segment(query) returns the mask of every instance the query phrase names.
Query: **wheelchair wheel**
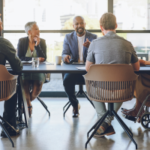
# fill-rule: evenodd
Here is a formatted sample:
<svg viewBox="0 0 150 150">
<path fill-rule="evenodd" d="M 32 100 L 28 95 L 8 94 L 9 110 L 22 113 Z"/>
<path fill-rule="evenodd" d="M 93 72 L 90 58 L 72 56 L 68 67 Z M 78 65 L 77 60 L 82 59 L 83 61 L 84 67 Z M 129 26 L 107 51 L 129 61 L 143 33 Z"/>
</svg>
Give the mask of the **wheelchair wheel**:
<svg viewBox="0 0 150 150">
<path fill-rule="evenodd" d="M 141 118 L 141 125 L 146 129 L 150 130 L 150 113 L 144 113 Z"/>
</svg>

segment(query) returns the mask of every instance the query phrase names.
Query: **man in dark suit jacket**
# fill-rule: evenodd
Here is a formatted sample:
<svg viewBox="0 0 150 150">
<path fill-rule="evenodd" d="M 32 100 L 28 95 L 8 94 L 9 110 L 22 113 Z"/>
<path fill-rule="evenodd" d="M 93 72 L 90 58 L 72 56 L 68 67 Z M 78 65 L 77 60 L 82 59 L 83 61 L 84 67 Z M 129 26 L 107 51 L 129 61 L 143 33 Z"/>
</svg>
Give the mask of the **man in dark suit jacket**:
<svg viewBox="0 0 150 150">
<path fill-rule="evenodd" d="M 0 38 L 0 64 L 5 65 L 7 59 L 9 62 L 13 71 L 18 73 L 19 72 L 22 70 L 22 64 L 20 60 L 16 55 L 16 51 L 11 43 L 7 40 L 1 37 Z M 4 105 L 4 109 L 3 118 L 15 128 L 16 128 L 16 112 L 17 98 L 17 94 L 15 94 L 7 101 L 5 101 Z M 7 130 L 10 135 L 10 136 L 15 135 L 16 135 L 20 132 L 19 131 L 17 128 L 16 131 L 15 131 L 11 129 L 5 124 L 3 124 Z M 0 33 L 2 29 L 2 23 L 0 20 Z M 4 132 L 2 130 L 1 136 L 6 136 Z"/>
<path fill-rule="evenodd" d="M 66 35 L 64 41 L 63 46 L 63 50 L 62 54 L 63 60 L 65 63 L 70 63 L 70 61 L 77 62 L 85 62 L 86 60 L 88 49 L 89 45 L 92 40 L 97 38 L 97 35 L 91 33 L 86 30 L 85 29 L 85 25 L 84 18 L 80 16 L 76 16 L 73 20 L 73 26 L 75 30 L 75 31 Z M 78 109 L 79 109 L 80 105 L 79 107 L 78 101 L 76 97 L 74 92 L 75 90 L 75 85 L 77 82 L 84 83 L 84 80 L 82 76 L 84 74 L 77 74 L 65 73 L 64 76 L 63 83 L 65 90 L 66 93 L 72 106 L 73 106 L 73 117 L 78 117 L 79 113 Z"/>
</svg>

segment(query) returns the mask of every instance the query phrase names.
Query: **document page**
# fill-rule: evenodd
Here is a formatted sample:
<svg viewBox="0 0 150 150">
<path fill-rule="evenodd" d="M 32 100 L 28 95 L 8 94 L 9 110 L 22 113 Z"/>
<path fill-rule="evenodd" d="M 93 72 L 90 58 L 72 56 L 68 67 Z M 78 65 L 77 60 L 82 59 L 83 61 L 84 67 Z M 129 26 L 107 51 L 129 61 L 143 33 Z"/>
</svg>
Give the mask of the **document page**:
<svg viewBox="0 0 150 150">
<path fill-rule="evenodd" d="M 43 62 L 41 62 L 46 64 L 49 65 L 54 65 L 54 63 L 49 62 L 45 61 Z"/>
<path fill-rule="evenodd" d="M 81 66 L 83 67 L 76 67 L 77 69 L 82 70 L 86 70 L 85 66 Z"/>
<path fill-rule="evenodd" d="M 32 63 L 32 59 L 31 61 L 20 61 L 24 64 L 31 64 Z"/>
<path fill-rule="evenodd" d="M 11 67 L 9 63 L 6 63 L 5 66 L 7 68 L 11 68 Z"/>
</svg>

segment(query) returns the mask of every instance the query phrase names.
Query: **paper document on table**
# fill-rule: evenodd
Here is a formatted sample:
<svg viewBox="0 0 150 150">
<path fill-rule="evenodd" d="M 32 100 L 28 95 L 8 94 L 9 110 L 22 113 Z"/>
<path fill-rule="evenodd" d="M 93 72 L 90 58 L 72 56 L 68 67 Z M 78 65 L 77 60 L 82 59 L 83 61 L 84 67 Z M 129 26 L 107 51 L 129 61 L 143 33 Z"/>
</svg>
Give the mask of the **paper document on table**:
<svg viewBox="0 0 150 150">
<path fill-rule="evenodd" d="M 9 63 L 6 63 L 5 66 L 7 68 L 11 68 L 11 67 Z"/>
<path fill-rule="evenodd" d="M 32 63 L 32 59 L 31 61 L 20 61 L 24 64 L 31 64 Z"/>
<path fill-rule="evenodd" d="M 76 67 L 77 69 L 82 70 L 86 70 L 85 66 L 81 67 Z"/>
<path fill-rule="evenodd" d="M 48 65 L 54 65 L 54 63 L 52 63 L 45 61 L 46 62 L 42 62 Z"/>
</svg>

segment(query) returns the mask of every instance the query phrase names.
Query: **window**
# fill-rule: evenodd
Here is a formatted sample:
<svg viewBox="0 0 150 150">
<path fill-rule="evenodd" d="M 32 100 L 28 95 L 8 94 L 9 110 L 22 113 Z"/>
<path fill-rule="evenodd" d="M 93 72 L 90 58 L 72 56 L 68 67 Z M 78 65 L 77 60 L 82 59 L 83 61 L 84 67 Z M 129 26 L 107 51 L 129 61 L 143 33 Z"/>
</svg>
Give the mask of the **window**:
<svg viewBox="0 0 150 150">
<path fill-rule="evenodd" d="M 118 25 L 118 29 L 121 30 L 149 30 L 150 28 L 150 4 L 149 0 L 114 0 L 113 9 L 114 14 L 116 15 Z"/>
<path fill-rule="evenodd" d="M 4 5 L 4 30 L 24 30 L 24 26 L 27 22 L 32 21 L 36 21 L 38 24 L 40 29 L 43 30 L 54 30 L 69 29 L 73 29 L 72 26 L 72 18 L 77 15 L 81 15 L 86 18 L 85 19 L 87 23 L 87 29 L 99 29 L 99 26 L 98 21 L 101 15 L 105 12 L 107 12 L 107 0 L 54 0 L 5 0 Z"/>
<path fill-rule="evenodd" d="M 50 62 L 55 62 L 55 55 L 61 55 L 62 51 L 64 37 L 68 33 L 68 29 L 73 31 L 72 20 L 74 16 L 79 15 L 84 16 L 86 24 L 86 29 L 91 31 L 99 37 L 103 35 L 100 32 L 99 24 L 99 20 L 102 14 L 111 10 L 113 10 L 113 13 L 116 15 L 118 27 L 117 30 L 117 34 L 123 37 L 132 43 L 135 49 L 139 53 L 144 53 L 149 54 L 150 48 L 149 40 L 150 36 L 147 30 L 150 30 L 150 0 L 89 0 L 28 0 L 4 0 L 3 10 L 1 5 L 0 6 L 0 13 L 3 13 L 4 32 L 4 37 L 11 41 L 15 48 L 17 48 L 18 39 L 27 36 L 24 31 L 24 26 L 27 22 L 32 21 L 36 21 L 41 31 L 40 37 L 46 40 L 47 48 L 47 60 Z M 52 88 L 58 83 L 52 82 L 43 85 L 43 91 L 64 91 L 61 78 L 61 75 L 52 75 L 51 79 L 60 80 L 60 88 L 54 89 Z M 0 5 L 2 2 L 2 0 L 0 0 Z"/>
</svg>

